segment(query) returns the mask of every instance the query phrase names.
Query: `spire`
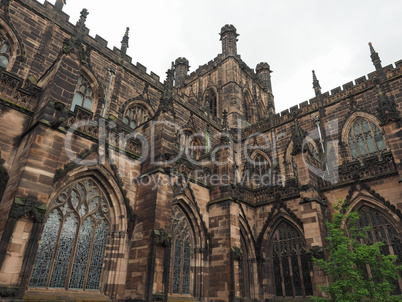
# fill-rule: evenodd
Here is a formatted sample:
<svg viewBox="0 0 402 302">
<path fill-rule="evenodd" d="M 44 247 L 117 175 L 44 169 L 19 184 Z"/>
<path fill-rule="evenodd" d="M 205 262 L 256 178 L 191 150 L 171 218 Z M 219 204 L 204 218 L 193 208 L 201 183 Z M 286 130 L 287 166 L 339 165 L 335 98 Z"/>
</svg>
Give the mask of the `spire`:
<svg viewBox="0 0 402 302">
<path fill-rule="evenodd" d="M 122 39 L 121 44 L 121 50 L 122 54 L 126 54 L 127 50 L 128 46 L 129 47 L 128 43 L 129 39 L 129 26 L 128 28 L 127 26 L 126 31 Z"/>
<path fill-rule="evenodd" d="M 385 80 L 386 78 L 386 76 L 382 68 L 381 61 L 377 52 L 375 51 L 373 46 L 371 42 L 369 42 L 370 54 L 371 54 L 370 56 L 372 60 L 374 66 L 376 70 L 378 76 L 380 80 Z"/>
<path fill-rule="evenodd" d="M 321 88 L 319 82 L 317 78 L 314 70 L 312 70 L 313 78 L 313 86 L 315 93 L 316 96 L 321 95 Z"/>
<path fill-rule="evenodd" d="M 85 8 L 81 11 L 80 15 L 80 19 L 78 20 L 74 29 L 74 32 L 72 36 L 69 40 L 64 43 L 64 45 L 63 49 L 64 53 L 69 54 L 75 47 L 78 51 L 78 54 L 83 62 L 85 58 L 85 54 L 82 42 L 83 42 L 83 38 L 86 32 L 85 26 L 85 22 L 88 14 L 89 14 L 88 10 Z"/>
</svg>

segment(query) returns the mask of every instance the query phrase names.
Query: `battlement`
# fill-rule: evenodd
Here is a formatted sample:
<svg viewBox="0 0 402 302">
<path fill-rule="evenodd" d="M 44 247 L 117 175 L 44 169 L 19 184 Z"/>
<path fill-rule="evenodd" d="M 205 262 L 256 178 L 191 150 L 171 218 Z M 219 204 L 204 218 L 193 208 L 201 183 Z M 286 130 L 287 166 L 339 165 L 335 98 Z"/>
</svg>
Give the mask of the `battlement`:
<svg viewBox="0 0 402 302">
<path fill-rule="evenodd" d="M 255 132 L 262 132 L 268 129 L 271 125 L 272 117 L 274 121 L 275 126 L 288 122 L 296 117 L 305 115 L 316 111 L 320 108 L 319 101 L 320 99 L 322 102 L 321 107 L 326 107 L 343 99 L 363 92 L 368 89 L 372 89 L 374 86 L 374 78 L 376 78 L 376 72 L 370 72 L 367 76 L 363 76 L 335 88 L 318 96 L 312 98 L 308 100 L 293 106 L 263 120 L 244 129 L 242 137 L 245 138 Z M 383 68 L 388 80 L 392 80 L 394 77 L 402 75 L 402 60 L 395 62 L 395 67 L 391 64 L 384 67 Z"/>
<path fill-rule="evenodd" d="M 112 49 L 108 48 L 108 41 L 96 34 L 94 38 L 88 34 L 90 30 L 86 28 L 85 32 L 84 43 L 91 46 L 96 51 L 107 57 L 113 64 L 122 64 L 126 70 L 141 77 L 146 81 L 160 89 L 162 89 L 162 85 L 160 82 L 160 77 L 153 72 L 147 73 L 147 69 L 142 64 L 138 63 L 136 65 L 132 64 L 132 58 L 129 56 L 121 53 L 121 50 L 115 47 Z M 69 22 L 70 16 L 62 11 L 58 10 L 54 5 L 46 1 L 43 4 L 35 0 L 19 0 L 23 4 L 30 7 L 43 17 L 52 20 L 62 29 L 72 35 L 74 31 L 75 25 Z"/>
</svg>

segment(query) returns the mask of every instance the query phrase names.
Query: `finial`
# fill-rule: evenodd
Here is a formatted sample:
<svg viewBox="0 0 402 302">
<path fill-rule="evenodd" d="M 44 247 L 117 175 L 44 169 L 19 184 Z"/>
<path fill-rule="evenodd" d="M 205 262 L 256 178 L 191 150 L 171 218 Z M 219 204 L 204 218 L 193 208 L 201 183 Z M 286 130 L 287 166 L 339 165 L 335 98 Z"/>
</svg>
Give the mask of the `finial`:
<svg viewBox="0 0 402 302">
<path fill-rule="evenodd" d="M 85 61 L 86 54 L 85 53 L 83 45 L 83 40 L 84 36 L 86 33 L 85 26 L 85 22 L 87 17 L 89 13 L 87 9 L 85 8 L 81 11 L 80 15 L 80 19 L 78 20 L 74 29 L 74 32 L 71 38 L 65 42 L 64 41 L 64 45 L 63 50 L 65 54 L 69 54 L 73 49 L 77 49 L 79 57 L 81 58 L 81 61 Z"/>
<path fill-rule="evenodd" d="M 382 68 L 381 61 L 379 56 L 377 52 L 375 51 L 373 46 L 371 42 L 368 42 L 369 46 L 371 55 L 370 56 L 372 60 L 374 66 L 376 70 L 378 76 L 380 80 L 385 80 L 386 78 L 386 76 Z"/>
<path fill-rule="evenodd" d="M 125 53 L 126 55 L 127 49 L 129 46 L 128 42 L 129 40 L 129 27 L 126 27 L 126 30 L 121 42 L 121 51 L 124 55 Z"/>
<path fill-rule="evenodd" d="M 321 88 L 319 82 L 317 78 L 314 70 L 312 70 L 313 78 L 313 86 L 316 96 L 320 95 L 321 93 Z"/>
</svg>

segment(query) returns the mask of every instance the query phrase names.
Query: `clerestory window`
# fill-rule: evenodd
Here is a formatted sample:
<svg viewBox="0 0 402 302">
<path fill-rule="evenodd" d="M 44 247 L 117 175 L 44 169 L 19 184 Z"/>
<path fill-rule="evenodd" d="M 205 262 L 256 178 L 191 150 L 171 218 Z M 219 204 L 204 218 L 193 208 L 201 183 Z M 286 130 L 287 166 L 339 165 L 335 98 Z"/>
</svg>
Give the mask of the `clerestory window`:
<svg viewBox="0 0 402 302">
<path fill-rule="evenodd" d="M 71 111 L 74 111 L 76 105 L 80 106 L 91 111 L 92 111 L 93 103 L 93 92 L 90 83 L 88 79 L 82 75 L 80 75 L 78 79 L 74 96 L 71 108 Z"/>
<path fill-rule="evenodd" d="M 361 162 L 364 157 L 372 155 L 376 155 L 380 156 L 381 151 L 386 150 L 386 148 L 383 137 L 379 128 L 373 123 L 362 118 L 358 118 L 354 123 L 349 132 L 348 139 L 350 151 L 353 159 L 359 159 Z"/>
<path fill-rule="evenodd" d="M 8 66 L 10 62 L 11 56 L 11 48 L 9 42 L 2 36 L 0 36 L 0 67 L 5 68 L 5 70 Z"/>
<path fill-rule="evenodd" d="M 133 129 L 137 127 L 147 121 L 150 117 L 148 110 L 139 105 L 136 105 L 129 107 L 126 111 L 124 115 L 123 122 L 131 128 Z"/>
<path fill-rule="evenodd" d="M 91 289 L 96 290 L 100 289 L 100 282 L 108 230 L 110 225 L 108 200 L 105 194 L 92 178 L 85 178 L 70 185 L 57 196 L 51 206 L 43 232 L 29 286 L 36 287 L 62 288 L 69 289 Z"/>
</svg>

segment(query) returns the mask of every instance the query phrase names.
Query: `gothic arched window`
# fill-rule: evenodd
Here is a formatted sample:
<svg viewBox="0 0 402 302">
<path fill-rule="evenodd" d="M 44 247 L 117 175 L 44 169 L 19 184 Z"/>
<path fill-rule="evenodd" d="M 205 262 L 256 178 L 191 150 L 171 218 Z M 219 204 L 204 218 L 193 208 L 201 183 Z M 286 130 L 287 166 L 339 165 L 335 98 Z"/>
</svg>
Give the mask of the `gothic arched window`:
<svg viewBox="0 0 402 302">
<path fill-rule="evenodd" d="M 192 255 L 192 245 L 193 239 L 191 235 L 191 228 L 185 214 L 176 206 L 174 206 L 172 216 L 172 245 L 170 277 L 170 286 L 169 290 L 170 294 L 191 294 L 191 279 L 190 262 Z"/>
<path fill-rule="evenodd" d="M 5 37 L 0 35 L 0 67 L 5 68 L 8 66 L 11 58 L 11 48 L 10 43 L 4 38 Z"/>
<path fill-rule="evenodd" d="M 270 165 L 268 160 L 266 157 L 259 153 L 257 153 L 252 162 L 248 166 L 249 171 L 244 171 L 250 174 L 251 179 L 251 183 L 250 185 L 254 188 L 258 188 L 270 185 L 271 183 L 271 174 Z"/>
<path fill-rule="evenodd" d="M 378 211 L 372 208 L 367 206 L 363 206 L 359 211 L 359 227 L 365 227 L 369 226 L 371 227 L 370 231 L 366 232 L 366 240 L 368 244 L 372 244 L 379 241 L 383 242 L 382 251 L 383 255 L 395 255 L 399 258 L 396 260 L 398 264 L 402 264 L 402 251 L 401 236 L 395 228 L 387 218 L 382 214 Z M 402 289 L 399 286 L 397 282 L 395 282 L 395 286 L 396 290 L 395 294 L 400 294 Z M 370 268 L 368 268 L 368 272 L 370 275 Z"/>
<path fill-rule="evenodd" d="M 202 152 L 201 147 L 202 146 L 200 141 L 197 136 L 197 135 L 189 131 L 185 131 L 178 133 L 176 140 L 176 147 L 182 151 L 183 151 L 192 158 L 196 160 L 198 160 L 201 155 Z"/>
<path fill-rule="evenodd" d="M 73 289 L 99 289 L 107 235 L 110 223 L 109 218 L 109 205 L 105 194 L 92 178 L 85 178 L 72 183 L 56 197 L 49 210 L 47 220 L 43 232 L 29 286 Z"/>
<path fill-rule="evenodd" d="M 205 103 L 207 108 L 206 108 L 212 115 L 217 116 L 217 97 L 214 89 L 213 88 L 209 88 L 206 93 L 205 96 Z"/>
<path fill-rule="evenodd" d="M 355 120 L 349 132 L 348 137 L 349 146 L 351 154 L 353 159 L 360 159 L 360 161 L 365 157 L 371 155 L 378 155 L 379 157 L 381 151 L 385 150 L 386 148 L 380 129 L 373 123 L 361 118 Z"/>
<path fill-rule="evenodd" d="M 312 289 L 312 284 L 310 274 L 310 262 L 305 250 L 305 243 L 300 234 L 295 228 L 283 220 L 276 229 L 272 239 L 272 257 L 271 261 L 273 269 L 275 285 L 276 296 L 281 297 L 309 296 L 313 294 Z"/>
<path fill-rule="evenodd" d="M 150 117 L 149 111 L 140 105 L 137 104 L 132 106 L 127 109 L 124 115 L 123 122 L 131 128 L 133 129 L 137 127 L 147 121 Z"/>
<path fill-rule="evenodd" d="M 74 111 L 76 105 L 80 106 L 91 111 L 92 111 L 93 103 L 93 92 L 91 86 L 91 85 L 88 79 L 82 75 L 80 75 L 78 79 L 74 96 L 71 108 L 71 111 Z"/>
</svg>

